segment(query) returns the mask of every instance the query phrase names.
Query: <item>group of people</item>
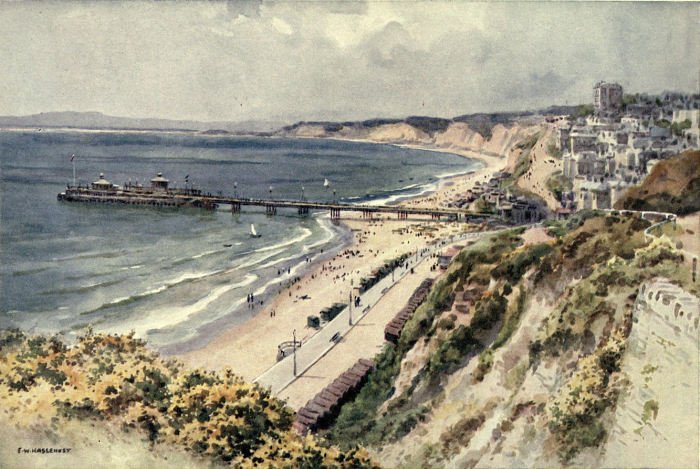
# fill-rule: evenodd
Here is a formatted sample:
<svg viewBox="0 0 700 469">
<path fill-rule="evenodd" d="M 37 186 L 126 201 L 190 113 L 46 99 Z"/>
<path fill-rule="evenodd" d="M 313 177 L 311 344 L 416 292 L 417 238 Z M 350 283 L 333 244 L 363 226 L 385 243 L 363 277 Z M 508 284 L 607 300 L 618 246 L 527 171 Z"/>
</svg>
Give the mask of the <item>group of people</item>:
<svg viewBox="0 0 700 469">
<path fill-rule="evenodd" d="M 247 295 L 247 301 L 250 309 L 252 309 L 254 308 L 256 304 L 255 300 L 254 295 L 255 294 L 251 293 Z M 263 303 L 263 300 L 260 300 L 259 303 L 262 307 Z"/>
</svg>

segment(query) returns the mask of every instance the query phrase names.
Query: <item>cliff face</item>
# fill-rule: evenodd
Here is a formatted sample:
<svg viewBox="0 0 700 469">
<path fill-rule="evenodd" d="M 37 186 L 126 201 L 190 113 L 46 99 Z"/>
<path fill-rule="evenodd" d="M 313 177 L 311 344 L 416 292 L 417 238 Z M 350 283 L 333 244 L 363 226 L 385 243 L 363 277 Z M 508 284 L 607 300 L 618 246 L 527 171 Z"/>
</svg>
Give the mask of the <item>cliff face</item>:
<svg viewBox="0 0 700 469">
<path fill-rule="evenodd" d="M 633 217 L 602 216 L 585 219 L 584 215 L 565 224 L 555 223 L 563 235 L 558 241 L 522 246 L 519 231 L 506 232 L 468 246 L 457 257 L 406 326 L 397 344 L 388 346 L 376 359 L 377 368 L 355 402 L 344 407 L 328 437 L 343 446 L 361 442 L 371 447 L 379 462 L 388 467 L 556 467 L 568 465 L 594 467 L 665 467 L 671 459 L 680 467 L 697 467 L 697 449 L 698 353 L 698 291 L 672 242 L 666 240 L 644 241 L 643 231 L 648 223 Z M 668 453 L 676 448 L 684 453 L 676 458 Z"/>
<path fill-rule="evenodd" d="M 698 316 L 700 312 L 700 301 L 665 279 L 656 278 L 641 285 L 634 307 L 634 316 L 637 320 L 630 335 L 628 351 L 621 364 L 630 381 L 627 395 L 620 399 L 614 418 L 617 424 L 610 432 L 603 465 L 607 467 L 625 467 L 625 455 L 634 454 L 647 461 L 649 466 L 698 467 L 698 419 L 688 418 L 699 415 L 698 400 Z"/>
<path fill-rule="evenodd" d="M 550 126 L 543 126 L 538 128 L 538 132 L 523 138 L 516 135 L 509 141 L 510 147 L 508 154 L 508 163 L 506 170 L 517 176 L 515 183 L 516 191 L 520 190 L 526 195 L 531 194 L 544 201 L 549 209 L 556 210 L 560 205 L 555 195 L 548 187 L 547 181 L 556 174 L 561 174 L 562 162 L 558 155 L 553 155 L 551 149 L 555 139 L 555 129 Z"/>
<path fill-rule="evenodd" d="M 443 130 L 433 131 L 416 127 L 405 122 L 396 122 L 367 126 L 361 124 L 345 125 L 339 124 L 303 123 L 281 131 L 279 135 L 289 137 L 339 138 L 344 139 L 366 140 L 381 143 L 427 145 L 443 148 L 450 148 L 488 154 L 494 156 L 507 156 L 512 147 L 523 139 L 539 131 L 539 126 L 522 126 L 518 124 L 507 127 L 499 123 L 491 129 L 491 135 L 486 138 L 462 122 L 452 122 Z"/>
<path fill-rule="evenodd" d="M 396 123 L 394 124 L 385 124 L 370 129 L 366 134 L 365 138 L 372 141 L 386 143 L 409 143 L 419 144 L 432 143 L 430 136 L 426 133 L 406 123 Z"/>
</svg>

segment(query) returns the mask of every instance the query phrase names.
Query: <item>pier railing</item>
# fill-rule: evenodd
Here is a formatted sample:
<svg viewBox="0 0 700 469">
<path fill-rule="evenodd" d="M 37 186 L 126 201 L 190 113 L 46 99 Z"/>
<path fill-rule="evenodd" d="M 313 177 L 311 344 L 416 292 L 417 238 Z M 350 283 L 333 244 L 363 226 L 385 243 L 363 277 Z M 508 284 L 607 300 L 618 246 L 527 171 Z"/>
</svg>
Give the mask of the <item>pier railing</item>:
<svg viewBox="0 0 700 469">
<path fill-rule="evenodd" d="M 456 220 L 463 218 L 498 218 L 498 215 L 490 213 L 472 212 L 456 209 L 420 208 L 395 205 L 375 205 L 332 202 L 314 202 L 303 200 L 265 199 L 243 198 L 209 194 L 198 191 L 168 190 L 99 189 L 73 186 L 68 186 L 66 190 L 58 195 L 58 200 L 69 201 L 174 207 L 193 207 L 213 209 L 220 205 L 229 205 L 232 212 L 240 212 L 242 206 L 251 206 L 264 207 L 267 214 L 275 214 L 278 208 L 287 208 L 296 209 L 299 214 L 307 214 L 312 210 L 328 210 L 333 218 L 340 218 L 341 212 L 360 212 L 364 218 L 372 218 L 373 214 L 384 213 L 396 214 L 400 219 L 418 215 L 439 219 L 443 217 Z"/>
</svg>

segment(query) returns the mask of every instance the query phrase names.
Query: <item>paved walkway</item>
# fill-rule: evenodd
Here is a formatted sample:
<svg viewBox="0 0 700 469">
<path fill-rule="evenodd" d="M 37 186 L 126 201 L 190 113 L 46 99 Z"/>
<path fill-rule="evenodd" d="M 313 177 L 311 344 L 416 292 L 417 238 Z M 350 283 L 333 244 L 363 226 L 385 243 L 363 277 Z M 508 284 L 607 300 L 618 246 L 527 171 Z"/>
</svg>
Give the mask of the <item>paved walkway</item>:
<svg viewBox="0 0 700 469">
<path fill-rule="evenodd" d="M 287 387 L 279 393 L 278 397 L 286 401 L 291 408 L 297 410 L 305 405 L 309 399 L 318 393 L 349 368 L 353 366 L 359 358 L 372 359 L 382 351 L 387 342 L 384 336 L 384 328 L 406 304 L 410 296 L 425 278 L 434 278 L 445 272 L 439 269 L 431 270 L 432 259 L 421 263 L 414 267 L 414 275 L 408 274 L 397 284 L 388 290 L 371 310 L 359 320 L 355 326 L 345 334 L 341 341 Z"/>
<path fill-rule="evenodd" d="M 491 231 L 458 235 L 444 240 L 432 247 L 426 248 L 410 257 L 402 268 L 397 268 L 393 274 L 389 274 L 361 296 L 360 307 L 349 306 L 304 343 L 296 350 L 296 354 L 291 355 L 278 362 L 253 381 L 269 388 L 274 394 L 278 394 L 293 382 L 330 350 L 371 310 L 389 289 L 426 259 L 432 255 L 441 251 L 447 245 L 463 240 L 475 238 L 496 232 Z M 358 350 L 358 357 L 364 356 L 363 352 Z"/>
</svg>

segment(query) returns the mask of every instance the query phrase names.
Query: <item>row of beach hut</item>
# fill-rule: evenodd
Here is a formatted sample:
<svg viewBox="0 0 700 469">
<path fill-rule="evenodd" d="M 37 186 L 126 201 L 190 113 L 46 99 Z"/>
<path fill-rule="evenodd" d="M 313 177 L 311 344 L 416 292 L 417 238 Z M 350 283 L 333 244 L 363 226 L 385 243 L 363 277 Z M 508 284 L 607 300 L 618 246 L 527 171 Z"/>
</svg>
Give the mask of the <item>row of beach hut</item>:
<svg viewBox="0 0 700 469">
<path fill-rule="evenodd" d="M 423 302 L 433 284 L 433 279 L 427 278 L 418 287 L 411 296 L 407 304 L 385 327 L 385 339 L 390 342 L 397 343 L 403 329 L 406 323 L 413 315 L 416 310 Z"/>
<path fill-rule="evenodd" d="M 337 415 L 342 404 L 353 398 L 366 381 L 369 373 L 375 366 L 371 360 L 361 359 L 327 386 L 297 412 L 297 416 L 294 427 L 299 434 L 305 435 L 310 431 L 315 431 L 319 428 L 327 426 Z"/>
</svg>

